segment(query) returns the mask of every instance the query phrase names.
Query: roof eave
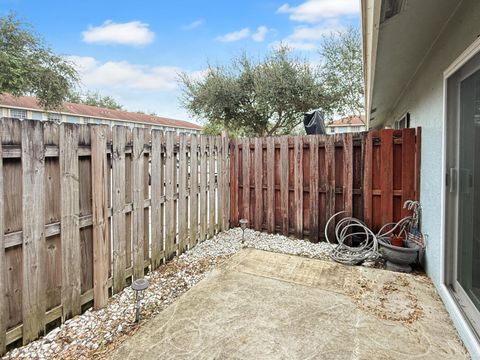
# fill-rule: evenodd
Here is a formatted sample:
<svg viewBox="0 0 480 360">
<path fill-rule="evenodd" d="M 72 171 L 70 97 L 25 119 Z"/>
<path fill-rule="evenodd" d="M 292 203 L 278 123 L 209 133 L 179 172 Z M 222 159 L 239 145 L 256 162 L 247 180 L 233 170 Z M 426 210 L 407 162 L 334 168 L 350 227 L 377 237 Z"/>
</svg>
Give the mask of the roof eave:
<svg viewBox="0 0 480 360">
<path fill-rule="evenodd" d="M 361 18 L 362 26 L 363 48 L 364 79 L 365 107 L 365 119 L 367 129 L 370 129 L 371 115 L 371 103 L 372 99 L 377 50 L 381 8 L 381 0 L 361 0 L 361 6 L 362 14 Z"/>
</svg>

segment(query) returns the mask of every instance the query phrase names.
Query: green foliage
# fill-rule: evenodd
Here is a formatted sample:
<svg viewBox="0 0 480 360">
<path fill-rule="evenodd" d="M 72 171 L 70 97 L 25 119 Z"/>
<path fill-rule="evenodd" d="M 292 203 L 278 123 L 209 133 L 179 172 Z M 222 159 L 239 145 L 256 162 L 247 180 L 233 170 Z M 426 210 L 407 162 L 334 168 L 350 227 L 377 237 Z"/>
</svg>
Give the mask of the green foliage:
<svg viewBox="0 0 480 360">
<path fill-rule="evenodd" d="M 84 95 L 77 92 L 72 92 L 68 97 L 67 101 L 75 103 L 83 104 L 93 106 L 106 108 L 116 110 L 123 110 L 123 106 L 116 101 L 113 97 L 109 96 L 104 96 L 96 92 L 87 91 Z"/>
<path fill-rule="evenodd" d="M 323 88 L 318 75 L 307 61 L 294 57 L 287 47 L 283 46 L 268 55 L 261 62 L 255 62 L 248 58 L 245 54 L 233 60 L 231 65 L 227 67 L 215 67 L 209 66 L 206 76 L 201 80 L 190 77 L 185 73 L 180 75 L 183 93 L 183 105 L 193 115 L 207 120 L 205 128 L 210 133 L 218 133 L 222 128 L 233 134 L 247 136 L 262 136 L 276 134 L 290 134 L 302 121 L 304 112 L 314 109 L 326 109 L 329 103 L 324 95 Z"/>
<path fill-rule="evenodd" d="M 34 34 L 29 25 L 22 22 L 12 15 L 0 18 L 0 93 L 8 92 L 16 96 L 33 95 L 39 99 L 39 103 L 46 108 L 52 109 L 59 108 L 70 92 L 78 84 L 78 75 L 72 64 L 52 51 L 41 38 Z"/>
<path fill-rule="evenodd" d="M 331 102 L 330 106 L 332 111 L 337 115 L 347 116 L 354 115 L 362 115 L 364 112 L 364 99 L 363 62 L 360 31 L 354 28 L 351 28 L 346 31 L 334 33 L 324 38 L 323 45 L 320 51 L 323 62 L 321 68 L 321 77 L 325 90 L 330 96 Z"/>
</svg>

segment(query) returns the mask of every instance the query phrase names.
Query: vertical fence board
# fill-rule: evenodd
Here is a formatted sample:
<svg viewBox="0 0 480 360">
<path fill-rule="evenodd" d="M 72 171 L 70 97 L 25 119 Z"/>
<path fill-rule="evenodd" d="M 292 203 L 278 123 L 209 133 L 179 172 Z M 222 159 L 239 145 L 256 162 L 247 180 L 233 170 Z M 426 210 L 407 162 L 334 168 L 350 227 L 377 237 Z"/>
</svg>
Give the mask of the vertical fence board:
<svg viewBox="0 0 480 360">
<path fill-rule="evenodd" d="M 190 228 L 190 235 L 189 248 L 193 247 L 197 243 L 198 237 L 198 197 L 199 186 L 198 181 L 198 174 L 199 170 L 198 163 L 198 139 L 196 135 L 192 133 L 191 137 L 190 164 Z"/>
<path fill-rule="evenodd" d="M 239 179 L 240 175 L 239 162 L 239 142 L 236 140 L 231 140 L 230 145 L 230 170 L 231 168 L 230 177 L 230 220 L 232 226 L 238 226 L 239 214 L 240 207 L 239 202 Z"/>
<path fill-rule="evenodd" d="M 222 170 L 223 172 L 222 163 L 222 152 L 221 148 L 222 140 L 221 136 L 216 136 L 214 140 L 216 147 L 216 209 L 215 207 L 216 213 L 215 217 L 216 221 L 216 231 L 218 232 L 222 231 L 222 220 L 223 198 L 223 189 Z"/>
<path fill-rule="evenodd" d="M 2 203 L 0 205 L 0 271 L 1 269 L 0 278 L 0 355 L 4 354 L 6 349 L 6 336 L 8 311 L 6 297 L 6 282 L 7 278 L 6 273 L 6 260 L 4 234 L 5 230 L 4 223 L 4 184 L 3 161 L 2 140 L 0 134 L 0 199 L 2 199 Z M 0 125 L 0 129 L 3 130 Z"/>
<path fill-rule="evenodd" d="M 94 281 L 94 306 L 96 309 L 106 306 L 108 299 L 108 267 L 109 261 L 108 244 L 109 240 L 108 221 L 108 195 L 107 190 L 108 186 L 107 181 L 107 156 L 106 151 L 107 127 L 101 125 L 91 126 L 92 172 L 92 205 L 93 227 L 93 259 Z"/>
<path fill-rule="evenodd" d="M 262 230 L 263 218 L 263 185 L 262 181 L 263 175 L 263 147 L 262 138 L 255 138 L 254 151 L 254 165 L 256 170 L 254 178 L 255 192 L 255 218 L 254 220 L 255 228 L 258 232 Z"/>
<path fill-rule="evenodd" d="M 415 129 L 404 129 L 402 135 L 402 200 L 401 204 L 403 205 L 407 200 L 414 200 L 415 198 Z M 409 210 L 402 208 L 402 218 L 409 215 Z"/>
<path fill-rule="evenodd" d="M 230 216 L 230 178 L 229 149 L 229 140 L 226 130 L 222 134 L 222 166 L 223 172 L 221 176 L 223 179 L 223 201 L 222 224 L 222 230 L 229 230 Z"/>
<path fill-rule="evenodd" d="M 209 156 L 208 163 L 208 195 L 209 201 L 208 214 L 208 236 L 211 237 L 215 234 L 215 210 L 216 206 L 215 189 L 216 183 L 215 179 L 216 177 L 216 173 L 215 164 L 216 166 L 215 157 L 215 138 L 212 136 L 208 136 L 208 152 Z"/>
<path fill-rule="evenodd" d="M 289 234 L 289 178 L 288 180 L 289 172 L 288 136 L 282 136 L 280 139 L 280 200 L 281 204 L 280 208 L 281 214 L 281 231 L 283 235 L 288 236 Z"/>
<path fill-rule="evenodd" d="M 267 162 L 265 165 L 267 169 L 267 199 L 266 203 L 267 207 L 266 215 L 267 231 L 271 233 L 275 233 L 275 173 L 274 169 L 275 159 L 275 146 L 273 137 L 267 137 L 266 141 L 267 145 Z"/>
<path fill-rule="evenodd" d="M 343 206 L 347 216 L 353 216 L 353 138 L 351 133 L 346 133 L 343 137 L 343 194 L 344 206 Z"/>
<path fill-rule="evenodd" d="M 126 252 L 126 217 L 124 212 L 125 202 L 125 188 L 126 184 L 125 177 L 125 156 L 126 134 L 126 128 L 122 126 L 114 126 L 113 131 L 112 164 L 112 185 L 113 189 L 112 208 L 112 225 L 113 259 L 113 288 L 112 290 L 114 294 L 120 292 L 125 286 Z"/>
<path fill-rule="evenodd" d="M 164 249 L 163 241 L 163 228 L 164 224 L 163 217 L 163 204 L 162 197 L 164 193 L 162 157 L 162 153 L 163 133 L 158 130 L 153 130 L 151 137 L 151 202 L 151 226 L 152 230 L 151 251 L 151 261 L 152 269 L 157 269 L 160 265 L 163 257 L 162 253 Z"/>
<path fill-rule="evenodd" d="M 62 284 L 61 293 L 62 313 L 63 321 L 81 313 L 81 302 L 80 304 L 81 286 L 80 240 L 79 217 L 79 183 L 78 150 L 78 127 L 74 124 L 64 123 L 60 125 L 60 151 L 59 155 L 60 169 L 61 228 L 62 272 Z"/>
<path fill-rule="evenodd" d="M 416 129 L 415 158 L 415 200 L 420 200 L 421 178 L 421 141 L 422 141 L 421 137 L 422 129 L 421 127 L 417 127 Z"/>
<path fill-rule="evenodd" d="M 178 185 L 179 183 L 178 192 L 178 251 L 181 255 L 187 248 L 188 243 L 187 242 L 188 213 L 187 200 L 187 150 L 185 134 L 179 134 L 179 168 Z"/>
<path fill-rule="evenodd" d="M 23 303 L 23 343 L 25 344 L 35 339 L 43 333 L 46 306 L 45 287 L 45 257 L 46 253 L 44 227 L 44 185 L 45 163 L 43 126 L 41 122 L 24 120 L 22 124 L 22 156 L 23 190 L 22 214 L 23 218 L 23 289 L 22 293 Z"/>
<path fill-rule="evenodd" d="M 326 207 L 325 212 L 326 216 L 325 221 L 326 223 L 335 213 L 335 190 L 336 186 L 335 171 L 335 142 L 334 144 L 335 136 L 327 136 L 325 143 L 326 185 Z M 332 241 L 334 237 L 334 232 L 335 222 L 331 221 L 329 229 L 325 229 L 329 237 Z"/>
<path fill-rule="evenodd" d="M 303 169 L 303 137 L 297 135 L 294 139 L 294 182 L 293 180 L 294 188 L 295 216 L 295 234 L 297 238 L 301 239 L 303 236 Z"/>
<path fill-rule="evenodd" d="M 382 207 L 381 210 L 381 223 L 385 224 L 393 221 L 393 129 L 386 129 L 380 132 L 381 150 L 381 167 L 380 176 L 381 198 Z"/>
<path fill-rule="evenodd" d="M 133 199 L 132 176 L 132 153 L 125 154 L 125 203 L 131 204 Z M 132 268 L 132 212 L 130 211 L 125 214 L 125 218 L 126 226 L 125 224 L 126 247 L 126 268 Z M 133 134 L 131 129 L 127 127 L 126 132 L 126 145 L 132 148 L 132 138 Z"/>
<path fill-rule="evenodd" d="M 133 128 L 132 171 L 132 183 L 133 195 L 132 218 L 132 224 L 133 244 L 132 248 L 133 270 L 133 275 L 134 279 L 138 279 L 144 277 L 144 237 L 145 233 L 144 224 L 144 154 L 144 145 L 145 137 L 143 128 Z"/>
<path fill-rule="evenodd" d="M 363 182 L 363 191 L 364 213 L 364 220 L 367 226 L 372 226 L 372 170 L 373 158 L 372 160 L 373 152 L 373 136 L 372 132 L 368 132 L 365 141 L 364 159 Z"/>
<path fill-rule="evenodd" d="M 148 263 L 145 262 L 150 259 L 150 223 L 150 215 L 151 211 L 150 210 L 151 206 L 145 206 L 145 202 L 150 198 L 150 152 L 144 151 L 143 164 L 143 200 L 144 200 L 142 205 L 144 214 L 143 216 L 144 242 L 143 240 L 144 263 L 144 274 L 148 269 Z M 143 132 L 144 134 L 144 149 L 150 144 L 151 139 L 151 135 L 150 128 L 145 128 Z"/>
<path fill-rule="evenodd" d="M 199 211 L 200 219 L 200 241 L 205 240 L 207 232 L 207 216 L 208 212 L 207 189 L 207 153 L 206 155 L 207 137 L 205 136 L 200 136 L 200 193 L 199 199 L 200 201 L 200 213 Z"/>
<path fill-rule="evenodd" d="M 309 141 L 310 157 L 310 178 L 309 191 L 310 201 L 309 205 L 310 213 L 310 241 L 317 242 L 319 236 L 318 221 L 319 213 L 318 209 L 319 203 L 318 196 L 319 186 L 318 159 L 318 155 L 319 137 L 315 135 L 308 137 Z"/>
<path fill-rule="evenodd" d="M 166 206 L 165 210 L 166 214 L 165 219 L 166 223 L 165 244 L 166 259 L 171 259 L 175 254 L 176 223 L 176 209 L 174 195 L 175 197 L 176 187 L 175 175 L 176 169 L 176 160 L 174 154 L 174 150 L 175 132 L 166 132 L 166 153 L 165 176 Z"/>
<path fill-rule="evenodd" d="M 243 171 L 242 176 L 243 182 L 242 187 L 243 185 L 242 207 L 242 214 L 243 218 L 249 220 L 249 226 L 251 226 L 250 211 L 250 143 L 248 138 L 244 138 L 242 141 L 242 167 Z"/>
</svg>

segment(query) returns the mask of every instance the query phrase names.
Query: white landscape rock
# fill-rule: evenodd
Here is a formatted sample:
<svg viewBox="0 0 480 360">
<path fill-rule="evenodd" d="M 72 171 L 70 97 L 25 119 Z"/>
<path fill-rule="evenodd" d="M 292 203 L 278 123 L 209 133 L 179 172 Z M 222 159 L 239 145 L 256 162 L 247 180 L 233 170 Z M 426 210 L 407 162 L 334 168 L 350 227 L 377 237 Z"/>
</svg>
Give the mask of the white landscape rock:
<svg viewBox="0 0 480 360">
<path fill-rule="evenodd" d="M 159 313 L 178 297 L 201 280 L 209 270 L 213 269 L 216 265 L 237 252 L 244 246 L 275 252 L 305 256 L 310 258 L 327 259 L 332 247 L 326 243 L 312 243 L 279 235 L 262 233 L 247 229 L 245 233 L 245 244 L 241 243 L 242 231 L 239 227 L 218 234 L 212 238 L 199 244 L 146 276 L 150 284 L 142 301 L 142 317 L 143 321 Z M 21 348 L 14 349 L 5 355 L 3 359 L 75 359 L 104 358 L 109 354 L 110 350 L 138 326 L 135 322 L 134 291 L 128 287 L 113 296 L 105 308 L 97 311 L 90 309 L 75 318 L 68 320 L 60 327 L 53 330 L 44 337 Z"/>
</svg>

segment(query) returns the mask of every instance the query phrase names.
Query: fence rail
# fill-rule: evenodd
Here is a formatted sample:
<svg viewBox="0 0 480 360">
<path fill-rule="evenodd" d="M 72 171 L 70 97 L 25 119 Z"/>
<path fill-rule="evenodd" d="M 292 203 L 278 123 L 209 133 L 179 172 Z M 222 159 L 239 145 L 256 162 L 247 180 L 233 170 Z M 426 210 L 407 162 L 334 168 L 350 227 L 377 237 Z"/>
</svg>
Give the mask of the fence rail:
<svg viewBox="0 0 480 360">
<path fill-rule="evenodd" d="M 229 173 L 228 140 L 224 137 L 198 136 L 119 126 L 60 124 L 28 120 L 22 121 L 4 118 L 1 122 L 0 171 L 0 245 L 6 250 L 0 254 L 1 275 L 0 282 L 0 307 L 0 352 L 4 352 L 7 345 L 26 344 L 41 335 L 48 328 L 76 315 L 91 305 L 98 308 L 106 304 L 109 295 L 119 292 L 133 279 L 142 277 L 148 267 L 155 269 L 165 261 L 229 226 Z"/>
<path fill-rule="evenodd" d="M 398 220 L 408 213 L 401 207 L 406 199 L 419 199 L 420 140 L 421 128 L 413 129 L 393 130 L 389 129 L 355 134 L 349 133 L 330 136 L 291 136 L 234 140 L 230 142 L 231 163 L 230 195 L 231 225 L 237 226 L 240 218 L 248 218 L 251 227 L 257 230 L 309 238 L 313 243 L 324 239 L 324 230 L 327 221 L 335 212 L 344 211 L 364 221 L 376 231 L 384 223 Z M 333 237 L 333 222 L 327 233 Z"/>
</svg>

